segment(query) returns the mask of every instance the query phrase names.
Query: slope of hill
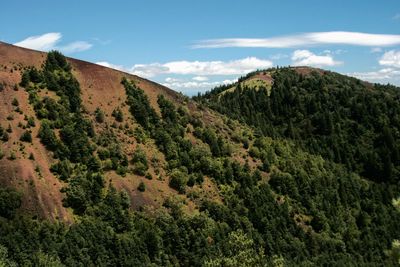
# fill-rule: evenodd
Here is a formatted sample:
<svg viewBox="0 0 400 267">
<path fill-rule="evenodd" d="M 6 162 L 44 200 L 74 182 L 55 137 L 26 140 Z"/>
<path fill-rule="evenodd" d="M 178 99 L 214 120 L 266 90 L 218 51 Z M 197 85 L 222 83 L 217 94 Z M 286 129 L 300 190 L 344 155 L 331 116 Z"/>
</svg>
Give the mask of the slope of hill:
<svg viewBox="0 0 400 267">
<path fill-rule="evenodd" d="M 218 111 L 253 126 L 263 134 L 274 137 L 289 138 L 293 140 L 302 147 L 312 153 L 345 165 L 350 169 L 372 180 L 398 183 L 400 179 L 400 88 L 388 85 L 374 85 L 349 77 L 323 70 L 304 67 L 273 69 L 244 77 L 241 82 L 233 86 L 234 90 L 221 87 L 207 93 L 197 99 Z M 261 91 L 259 86 L 253 86 L 246 82 L 261 73 L 268 74 L 273 77 L 273 86 L 264 86 Z"/>
<path fill-rule="evenodd" d="M 3 151 L 4 157 L 1 161 L 1 183 L 21 188 L 23 192 L 23 208 L 43 217 L 71 220 L 71 215 L 62 205 L 62 195 L 60 191 L 63 185 L 49 170 L 51 165 L 55 162 L 38 138 L 33 138 L 32 143 L 25 143 L 18 140 L 25 130 L 26 118 L 33 118 L 37 121 L 33 107 L 29 103 L 29 94 L 20 86 L 21 74 L 31 66 L 40 69 L 46 58 L 47 54 L 0 43 L 0 79 L 3 86 L 1 91 L 3 103 L 0 108 L 1 126 L 5 129 L 11 126 L 12 132 L 8 134 L 10 140 L 4 144 Z M 69 58 L 68 60 L 71 65 L 73 74 L 79 82 L 81 90 L 81 97 L 85 112 L 90 119 L 95 121 L 95 112 L 98 107 L 104 115 L 104 123 L 94 123 L 95 132 L 102 134 L 111 127 L 126 155 L 131 155 L 137 146 L 142 146 L 149 159 L 154 156 L 161 160 L 160 165 L 164 165 L 163 156 L 151 142 L 144 144 L 139 144 L 131 132 L 138 126 L 134 121 L 125 102 L 126 98 L 125 90 L 120 80 L 124 77 L 133 80 L 148 95 L 151 106 L 159 112 L 157 101 L 157 95 L 162 94 L 175 102 L 187 101 L 182 96 L 167 88 L 136 76 L 131 75 L 90 63 Z M 131 194 L 133 206 L 138 207 L 147 204 L 159 206 L 168 195 L 174 195 L 174 191 L 169 188 L 167 179 L 149 181 L 127 173 L 124 179 L 120 179 L 113 171 L 107 175 L 117 188 L 123 188 Z M 205 119 L 209 122 L 217 122 L 221 124 L 221 121 L 208 111 L 201 112 L 206 114 Z M 112 115 L 113 111 L 122 111 L 123 122 L 118 122 Z M 147 186 L 146 192 L 138 194 L 137 187 L 142 180 Z M 40 124 L 38 123 L 30 129 L 33 137 L 37 137 Z M 49 96 L 57 99 L 54 92 L 46 90 L 42 92 L 43 96 Z M 160 167 L 161 174 L 156 175 L 150 165 L 150 173 L 154 176 L 167 176 Z M 198 111 L 193 103 L 189 105 L 192 113 Z M 11 161 L 7 159 L 12 152 L 17 158 Z M 18 106 L 12 105 L 13 99 L 18 99 Z M 30 154 L 34 156 L 34 160 L 28 160 Z"/>
<path fill-rule="evenodd" d="M 64 56 L 54 51 L 47 54 L 0 43 L 0 94 L 3 102 L 0 108 L 1 157 L 0 162 L 0 265 L 84 266 L 239 266 L 292 265 L 395 265 L 397 260 L 396 239 L 400 237 L 398 199 L 400 194 L 395 162 L 391 176 L 381 180 L 363 178 L 365 174 L 353 165 L 359 158 L 345 165 L 323 153 L 330 140 L 319 140 L 320 151 L 314 151 L 290 135 L 285 137 L 287 118 L 283 116 L 270 127 L 254 123 L 242 109 L 228 109 L 227 104 L 234 94 L 243 97 L 247 106 L 254 103 L 253 110 L 261 113 L 255 117 L 263 122 L 260 99 L 286 97 L 284 88 L 298 86 L 304 90 L 315 85 L 292 78 L 287 82 L 280 82 L 280 75 L 286 75 L 285 69 L 252 74 L 226 92 L 199 98 L 197 103 L 169 89 L 142 78 Z M 395 155 L 398 132 L 394 132 L 384 145 Z M 342 83 L 341 76 L 330 76 L 322 83 L 329 87 Z M 388 97 L 383 102 L 387 105 L 392 104 L 392 89 L 381 88 Z M 218 100 L 227 117 L 207 107 L 213 107 Z M 393 110 L 378 109 L 381 115 L 392 115 Z M 304 91 L 304 97 L 312 96 L 311 92 Z M 326 103 L 336 100 L 327 96 Z M 242 91 L 242 87 L 258 87 Z M 254 130 L 245 123 L 259 128 Z M 359 90 L 374 90 L 368 87 Z"/>
</svg>

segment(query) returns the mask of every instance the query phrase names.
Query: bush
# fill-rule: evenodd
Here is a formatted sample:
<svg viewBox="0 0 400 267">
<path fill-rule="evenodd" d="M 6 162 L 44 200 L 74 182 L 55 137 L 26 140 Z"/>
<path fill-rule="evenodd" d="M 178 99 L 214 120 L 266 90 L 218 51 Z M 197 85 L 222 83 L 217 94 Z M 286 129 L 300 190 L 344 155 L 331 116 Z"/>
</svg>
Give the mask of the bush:
<svg viewBox="0 0 400 267">
<path fill-rule="evenodd" d="M 126 174 L 128 170 L 126 166 L 118 166 L 116 170 L 116 173 L 121 176 L 124 177 L 125 177 Z"/>
<path fill-rule="evenodd" d="M 16 155 L 15 152 L 11 151 L 13 152 L 10 153 L 9 160 L 15 160 L 16 159 Z"/>
<path fill-rule="evenodd" d="M 21 205 L 21 194 L 13 189 L 4 188 L 0 188 L 0 216 L 10 219 L 14 217 L 16 211 Z"/>
<path fill-rule="evenodd" d="M 57 148 L 58 144 L 58 140 L 54 132 L 51 128 L 50 123 L 47 121 L 43 121 L 39 130 L 39 131 L 38 135 L 41 140 L 41 141 L 48 149 L 53 151 Z"/>
<path fill-rule="evenodd" d="M 142 180 L 139 184 L 138 188 L 137 188 L 140 192 L 144 192 L 146 188 L 145 184 L 144 184 Z"/>
<path fill-rule="evenodd" d="M 19 103 L 17 99 L 15 97 L 12 101 L 12 105 L 17 107 L 18 105 L 19 107 Z"/>
<path fill-rule="evenodd" d="M 149 179 L 147 180 L 152 180 L 153 178 L 153 176 L 149 173 L 148 172 L 145 176 L 145 178 Z"/>
<path fill-rule="evenodd" d="M 32 142 L 32 138 L 31 133 L 30 131 L 25 131 L 20 138 L 21 141 L 30 143 Z"/>
<path fill-rule="evenodd" d="M 180 193 L 184 193 L 188 180 L 188 175 L 180 170 L 178 169 L 174 169 L 171 173 L 170 177 L 170 181 L 169 183 L 170 187 L 176 190 Z"/>
<path fill-rule="evenodd" d="M 148 162 L 145 154 L 143 150 L 139 148 L 137 148 L 134 152 L 133 154 L 132 161 L 134 163 L 140 162 L 147 167 L 148 167 Z"/>
<path fill-rule="evenodd" d="M 104 121 L 104 112 L 99 108 L 97 108 L 95 112 L 95 117 L 97 122 L 99 123 L 103 123 Z"/>
<path fill-rule="evenodd" d="M 2 141 L 7 142 L 9 140 L 9 136 L 7 132 L 4 132 L 1 139 Z"/>
<path fill-rule="evenodd" d="M 33 117 L 29 117 L 27 123 L 28 126 L 31 127 L 35 127 L 35 121 Z"/>
<path fill-rule="evenodd" d="M 134 166 L 133 169 L 134 173 L 140 176 L 144 176 L 145 175 L 148 168 L 149 167 L 145 166 L 142 162 L 137 162 L 133 164 L 135 165 Z"/>
<path fill-rule="evenodd" d="M 133 169 L 134 173 L 138 175 L 143 176 L 145 175 L 148 169 L 148 162 L 145 154 L 144 151 L 139 148 L 137 148 L 134 152 L 132 159 L 132 163 L 134 164 L 134 168 Z"/>
<path fill-rule="evenodd" d="M 122 122 L 123 120 L 123 114 L 120 108 L 115 109 L 112 113 L 112 116 L 117 120 L 115 121 Z"/>
<path fill-rule="evenodd" d="M 56 174 L 58 174 L 60 179 L 64 181 L 65 181 L 68 179 L 69 179 L 73 172 L 73 168 L 68 160 L 64 160 L 54 164 L 50 167 L 50 171 Z"/>
</svg>

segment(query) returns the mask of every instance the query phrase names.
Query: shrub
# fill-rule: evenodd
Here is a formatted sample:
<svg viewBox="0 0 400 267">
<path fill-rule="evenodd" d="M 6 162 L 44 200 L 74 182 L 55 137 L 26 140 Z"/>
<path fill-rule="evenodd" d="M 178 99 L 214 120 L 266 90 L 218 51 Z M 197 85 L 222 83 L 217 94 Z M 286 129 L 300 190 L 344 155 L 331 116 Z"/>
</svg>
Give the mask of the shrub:
<svg viewBox="0 0 400 267">
<path fill-rule="evenodd" d="M 115 109 L 112 113 L 112 116 L 117 120 L 115 121 L 122 122 L 123 120 L 123 114 L 120 108 Z"/>
<path fill-rule="evenodd" d="M 97 122 L 99 123 L 103 123 L 104 121 L 104 112 L 99 108 L 97 108 L 95 112 L 95 117 Z"/>
<path fill-rule="evenodd" d="M 63 160 L 51 166 L 50 171 L 56 174 L 58 174 L 60 179 L 65 181 L 65 180 L 69 179 L 73 172 L 73 169 L 69 161 L 67 160 Z"/>
<path fill-rule="evenodd" d="M 169 183 L 170 187 L 176 190 L 180 193 L 184 193 L 188 181 L 188 177 L 187 174 L 178 169 L 175 169 L 171 172 L 170 177 L 170 181 Z"/>
<path fill-rule="evenodd" d="M 51 128 L 50 123 L 47 121 L 43 121 L 40 128 L 38 135 L 40 138 L 42 143 L 50 150 L 54 151 L 57 147 L 58 145 L 57 138 L 54 132 Z"/>
<path fill-rule="evenodd" d="M 19 103 L 17 99 L 15 97 L 12 101 L 12 105 L 17 107 L 18 105 L 19 107 Z"/>
<path fill-rule="evenodd" d="M 10 153 L 9 160 L 15 160 L 16 159 L 16 155 L 15 152 L 11 151 L 13 152 Z"/>
<path fill-rule="evenodd" d="M 121 176 L 124 177 L 125 177 L 126 174 L 128 170 L 126 166 L 118 166 L 116 170 L 116 173 Z"/>
<path fill-rule="evenodd" d="M 145 175 L 148 168 L 148 167 L 141 162 L 136 162 L 135 164 L 134 162 L 134 166 L 133 169 L 134 173 L 140 176 L 144 176 Z"/>
<path fill-rule="evenodd" d="M 33 117 L 29 117 L 27 123 L 28 126 L 31 127 L 35 127 L 35 121 Z"/>
<path fill-rule="evenodd" d="M 146 188 L 145 184 L 144 184 L 142 180 L 139 184 L 137 189 L 141 192 L 144 192 Z"/>
<path fill-rule="evenodd" d="M 9 136 L 7 132 L 4 132 L 1 139 L 2 141 L 7 142 L 9 140 Z"/>
<path fill-rule="evenodd" d="M 132 161 L 134 163 L 140 162 L 147 167 L 148 167 L 148 162 L 145 154 L 143 150 L 139 148 L 137 148 L 134 152 L 133 154 Z"/>
<path fill-rule="evenodd" d="M 32 138 L 31 133 L 30 131 L 25 131 L 20 138 L 20 140 L 24 142 L 28 142 L 30 143 L 32 142 Z"/>
<path fill-rule="evenodd" d="M 0 188 L 0 216 L 10 219 L 14 217 L 16 211 L 21 205 L 21 194 L 13 189 L 4 188 Z"/>
</svg>

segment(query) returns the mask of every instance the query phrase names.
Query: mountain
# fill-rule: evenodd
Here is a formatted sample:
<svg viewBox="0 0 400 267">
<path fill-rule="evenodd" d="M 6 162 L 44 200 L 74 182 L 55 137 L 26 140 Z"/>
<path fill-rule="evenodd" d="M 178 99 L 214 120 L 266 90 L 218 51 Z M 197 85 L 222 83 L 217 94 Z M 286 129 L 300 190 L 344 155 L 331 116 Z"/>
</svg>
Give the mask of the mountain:
<svg viewBox="0 0 400 267">
<path fill-rule="evenodd" d="M 399 91 L 396 87 L 371 84 L 323 70 L 307 68 L 278 68 L 251 73 L 234 84 L 217 88 L 206 94 L 191 99 L 146 79 L 83 61 L 65 57 L 57 51 L 44 53 L 0 43 L 0 136 L 0 265 L 85 266 L 251 266 L 282 265 L 397 265 L 397 239 L 400 235 L 398 203 L 400 195 L 398 173 L 399 130 Z"/>
</svg>

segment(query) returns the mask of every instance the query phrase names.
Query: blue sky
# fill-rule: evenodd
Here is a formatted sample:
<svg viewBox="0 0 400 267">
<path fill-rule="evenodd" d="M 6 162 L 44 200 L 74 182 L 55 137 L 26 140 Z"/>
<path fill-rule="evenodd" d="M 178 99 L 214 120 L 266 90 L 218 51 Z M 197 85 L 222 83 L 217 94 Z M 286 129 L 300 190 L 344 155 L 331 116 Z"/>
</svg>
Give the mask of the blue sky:
<svg viewBox="0 0 400 267">
<path fill-rule="evenodd" d="M 191 95 L 199 91 L 205 91 L 218 84 L 230 82 L 251 70 L 279 65 L 308 65 L 336 71 L 376 82 L 400 84 L 400 0 L 364 1 L 306 1 L 254 1 L 216 0 L 194 1 L 183 0 L 113 1 L 98 0 L 42 1 L 25 1 L 13 0 L 2 3 L 2 25 L 0 29 L 0 40 L 40 50 L 58 49 L 69 56 L 97 63 L 140 75 L 164 84 L 178 91 Z"/>
</svg>

